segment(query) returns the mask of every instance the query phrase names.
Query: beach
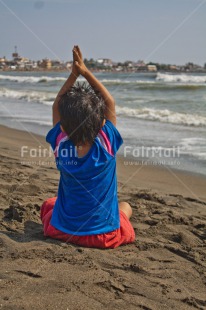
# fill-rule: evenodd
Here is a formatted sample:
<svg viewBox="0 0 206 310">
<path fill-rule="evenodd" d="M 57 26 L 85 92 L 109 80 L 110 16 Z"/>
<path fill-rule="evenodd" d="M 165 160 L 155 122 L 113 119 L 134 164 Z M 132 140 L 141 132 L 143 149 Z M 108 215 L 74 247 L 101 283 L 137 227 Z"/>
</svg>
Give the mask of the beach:
<svg viewBox="0 0 206 310">
<path fill-rule="evenodd" d="M 81 247 L 44 237 L 39 214 L 41 206 L 44 200 L 57 194 L 59 175 L 55 167 L 54 160 L 50 153 L 42 154 L 41 150 L 48 147 L 43 136 L 2 126 L 0 126 L 1 134 L 1 147 L 0 151 L 1 161 L 1 201 L 0 205 L 1 219 L 0 225 L 1 261 L 1 298 L 0 305 L 1 309 L 45 309 L 79 309 L 150 309 L 154 310 L 167 309 L 206 309 L 206 177 L 201 174 L 172 169 L 167 166 L 148 165 L 137 161 L 128 163 L 122 155 L 117 158 L 118 187 L 119 201 L 128 201 L 133 209 L 132 223 L 136 234 L 135 243 L 110 250 L 91 249 Z"/>
</svg>

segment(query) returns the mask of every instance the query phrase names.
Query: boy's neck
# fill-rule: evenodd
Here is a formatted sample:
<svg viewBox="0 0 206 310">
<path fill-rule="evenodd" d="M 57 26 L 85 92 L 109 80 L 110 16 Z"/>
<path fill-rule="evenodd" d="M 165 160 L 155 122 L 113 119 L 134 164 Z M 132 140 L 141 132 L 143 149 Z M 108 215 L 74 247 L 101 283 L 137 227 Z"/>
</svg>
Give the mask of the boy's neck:
<svg viewBox="0 0 206 310">
<path fill-rule="evenodd" d="M 77 154 L 79 158 L 84 157 L 89 151 L 92 145 L 88 143 L 87 143 L 83 145 L 77 145 L 76 148 Z"/>
</svg>

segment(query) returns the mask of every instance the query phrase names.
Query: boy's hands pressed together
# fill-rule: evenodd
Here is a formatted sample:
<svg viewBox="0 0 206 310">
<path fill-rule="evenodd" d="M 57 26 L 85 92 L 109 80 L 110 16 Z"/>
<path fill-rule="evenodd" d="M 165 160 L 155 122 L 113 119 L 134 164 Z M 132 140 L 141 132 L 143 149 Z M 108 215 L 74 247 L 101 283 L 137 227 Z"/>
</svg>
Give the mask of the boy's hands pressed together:
<svg viewBox="0 0 206 310">
<path fill-rule="evenodd" d="M 77 69 L 80 75 L 85 76 L 88 70 L 83 61 L 83 59 L 81 51 L 79 47 L 80 46 L 74 46 L 73 50 L 73 54 L 74 64 Z"/>
<path fill-rule="evenodd" d="M 71 73 L 64 84 L 61 88 L 56 97 L 52 107 L 53 111 L 53 126 L 54 126 L 60 121 L 59 106 L 61 96 L 68 92 L 69 90 L 74 84 L 80 73 L 76 65 L 75 66 L 75 61 L 77 61 L 76 55 L 73 49 L 73 62 L 72 71 Z M 73 47 L 76 48 L 76 46 Z M 81 58 L 81 53 L 80 56 Z"/>
<path fill-rule="evenodd" d="M 73 55 L 73 63 L 72 68 L 72 72 L 77 78 L 80 74 L 79 71 L 75 63 L 78 59 L 77 58 L 76 53 L 75 55 L 74 49 L 78 47 L 79 46 L 74 46 L 73 51 L 72 49 Z"/>
</svg>

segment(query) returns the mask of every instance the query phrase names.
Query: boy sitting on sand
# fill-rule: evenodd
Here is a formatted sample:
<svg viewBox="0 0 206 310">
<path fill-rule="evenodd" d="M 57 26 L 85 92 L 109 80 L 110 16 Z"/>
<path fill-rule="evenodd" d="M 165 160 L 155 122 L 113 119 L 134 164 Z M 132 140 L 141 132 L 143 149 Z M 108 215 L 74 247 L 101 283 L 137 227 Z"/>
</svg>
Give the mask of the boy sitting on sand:
<svg viewBox="0 0 206 310">
<path fill-rule="evenodd" d="M 118 205 L 117 190 L 116 163 L 116 154 L 123 141 L 116 127 L 115 103 L 113 97 L 88 69 L 83 62 L 82 54 L 78 46 L 74 46 L 73 53 L 73 66 L 71 74 L 59 92 L 53 105 L 53 127 L 47 135 L 46 140 L 53 147 L 57 167 L 60 172 L 60 178 L 57 196 L 46 200 L 43 204 L 41 210 L 41 217 L 44 228 L 44 235 L 86 247 L 107 248 L 114 248 L 120 245 L 133 242 L 135 238 L 134 230 L 129 220 L 133 211 L 127 202 L 120 202 Z M 73 85 L 80 74 L 86 79 L 89 85 L 83 84 Z"/>
</svg>

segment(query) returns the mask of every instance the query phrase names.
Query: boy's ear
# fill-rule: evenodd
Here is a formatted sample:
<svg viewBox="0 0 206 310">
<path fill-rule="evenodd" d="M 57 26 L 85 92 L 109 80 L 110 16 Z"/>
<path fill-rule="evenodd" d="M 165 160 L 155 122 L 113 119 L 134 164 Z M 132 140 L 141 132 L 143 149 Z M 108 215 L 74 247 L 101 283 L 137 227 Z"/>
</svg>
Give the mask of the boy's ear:
<svg viewBox="0 0 206 310">
<path fill-rule="evenodd" d="M 102 123 L 102 127 L 105 125 L 106 121 L 106 119 L 104 119 Z"/>
<path fill-rule="evenodd" d="M 62 126 L 63 125 L 60 125 L 61 131 L 64 132 L 65 132 L 65 131 Z"/>
</svg>

